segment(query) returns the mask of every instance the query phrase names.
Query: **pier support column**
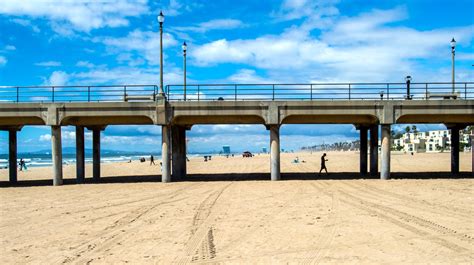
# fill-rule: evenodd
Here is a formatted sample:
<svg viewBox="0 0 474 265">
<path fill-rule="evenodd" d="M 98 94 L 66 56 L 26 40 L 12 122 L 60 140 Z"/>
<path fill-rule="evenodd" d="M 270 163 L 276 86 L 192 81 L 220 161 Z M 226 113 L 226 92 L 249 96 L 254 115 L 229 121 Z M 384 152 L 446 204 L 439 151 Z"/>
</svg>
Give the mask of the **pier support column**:
<svg viewBox="0 0 474 265">
<path fill-rule="evenodd" d="M 100 179 L 101 174 L 100 159 L 100 134 L 101 130 L 97 128 L 93 128 L 92 130 L 93 144 L 93 180 L 97 183 Z"/>
<path fill-rule="evenodd" d="M 460 126 L 455 125 L 447 127 L 451 130 L 451 171 L 452 175 L 456 175 L 459 174 L 459 145 L 460 139 L 459 134 Z"/>
<path fill-rule="evenodd" d="M 184 179 L 186 175 L 186 131 L 185 127 L 176 125 L 171 127 L 172 155 L 172 180 L 174 181 Z"/>
<path fill-rule="evenodd" d="M 374 125 L 372 125 L 370 129 L 370 175 L 373 176 L 377 176 L 378 172 L 378 124 Z"/>
<path fill-rule="evenodd" d="M 62 185 L 63 183 L 62 157 L 62 151 L 61 130 L 61 126 L 51 126 L 51 134 L 52 152 L 53 174 L 53 185 L 55 186 Z"/>
<path fill-rule="evenodd" d="M 77 183 L 81 184 L 84 183 L 85 179 L 85 158 L 84 131 L 84 127 L 82 126 L 76 126 L 76 179 Z"/>
<path fill-rule="evenodd" d="M 171 132 L 170 126 L 164 125 L 162 127 L 162 182 L 170 182 L 171 180 L 170 159 L 170 150 Z"/>
<path fill-rule="evenodd" d="M 271 125 L 269 126 L 270 134 L 270 146 L 271 176 L 271 180 L 274 181 L 280 180 L 280 142 L 279 125 Z"/>
<path fill-rule="evenodd" d="M 368 156 L 368 127 L 366 126 L 359 126 L 360 136 L 360 174 L 364 176 L 367 174 Z"/>
<path fill-rule="evenodd" d="M 10 129 L 8 130 L 9 136 L 9 182 L 12 183 L 16 183 L 17 181 L 17 130 L 15 129 Z"/>
<path fill-rule="evenodd" d="M 381 143 L 381 179 L 386 180 L 390 178 L 390 169 L 391 141 L 391 125 L 389 124 L 382 124 L 381 127 L 382 140 Z"/>
</svg>

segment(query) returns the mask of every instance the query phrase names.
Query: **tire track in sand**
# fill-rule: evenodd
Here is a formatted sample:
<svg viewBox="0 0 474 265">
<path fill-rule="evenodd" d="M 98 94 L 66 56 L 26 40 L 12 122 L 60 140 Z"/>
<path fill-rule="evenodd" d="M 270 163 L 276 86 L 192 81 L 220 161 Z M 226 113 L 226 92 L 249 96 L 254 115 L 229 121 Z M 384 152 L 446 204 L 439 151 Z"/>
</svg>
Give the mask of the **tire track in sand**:
<svg viewBox="0 0 474 265">
<path fill-rule="evenodd" d="M 322 230 L 317 240 L 322 243 L 318 247 L 319 251 L 313 251 L 309 253 L 305 256 L 301 262 L 301 264 L 318 264 L 321 259 L 322 258 L 329 255 L 330 251 L 336 232 L 338 228 L 337 224 L 340 219 L 340 204 L 338 191 L 334 189 L 331 185 L 318 181 L 315 183 L 310 183 L 310 185 L 321 193 L 330 198 L 331 198 L 331 207 L 329 217 L 325 225 L 325 229 Z"/>
<path fill-rule="evenodd" d="M 180 264 L 185 264 L 190 262 L 203 261 L 210 261 L 216 257 L 216 250 L 214 242 L 214 229 L 213 224 L 216 218 L 216 212 L 212 211 L 217 201 L 223 193 L 234 182 L 231 182 L 220 189 L 212 193 L 208 196 L 200 203 L 192 220 L 191 235 L 185 246 L 185 256 L 179 257 L 176 263 Z"/>
<path fill-rule="evenodd" d="M 381 205 L 370 201 L 362 197 L 353 195 L 341 188 L 338 192 L 346 198 L 340 200 L 343 202 L 361 210 L 368 212 L 377 216 L 396 225 L 422 237 L 425 239 L 429 239 L 439 245 L 456 252 L 463 252 L 470 251 L 469 249 L 464 247 L 445 238 L 439 237 L 439 234 L 447 234 L 448 230 L 439 228 L 437 224 L 434 223 L 387 206 Z M 451 234 L 455 235 L 457 234 L 453 233 Z"/>
<path fill-rule="evenodd" d="M 422 227 L 426 228 L 434 232 L 445 235 L 450 235 L 462 241 L 465 241 L 472 245 L 474 242 L 473 238 L 469 235 L 460 232 L 456 230 L 439 224 L 433 221 L 423 217 L 405 212 L 396 208 L 378 204 L 373 202 L 373 200 L 377 201 L 379 198 L 369 193 L 361 192 L 362 190 L 356 188 L 352 188 L 358 191 L 357 194 L 359 194 L 359 198 L 363 198 L 367 200 L 367 202 L 373 203 L 378 208 L 389 213 L 397 216 L 411 223 L 415 223 Z M 350 184 L 344 183 L 346 185 L 350 187 Z"/>
<path fill-rule="evenodd" d="M 405 206 L 422 210 L 426 211 L 430 211 L 437 214 L 448 214 L 452 216 L 460 217 L 464 218 L 468 220 L 472 220 L 472 214 L 464 213 L 464 209 L 461 209 L 453 207 L 448 207 L 444 205 L 434 203 L 427 201 L 422 200 L 397 193 L 388 190 L 384 190 L 364 183 L 345 183 L 346 185 L 359 186 L 359 188 L 365 188 L 364 192 L 369 192 L 381 197 L 390 197 L 406 203 Z"/>
<path fill-rule="evenodd" d="M 194 190 L 197 186 L 201 186 L 204 184 L 198 184 L 191 187 L 185 186 L 179 189 L 170 192 L 166 194 L 158 195 L 155 199 L 160 200 L 156 203 L 145 207 L 140 207 L 130 211 L 130 213 L 118 219 L 112 224 L 103 229 L 100 233 L 94 235 L 92 239 L 87 242 L 71 248 L 76 250 L 69 256 L 62 260 L 63 264 L 73 263 L 80 264 L 88 263 L 94 260 L 94 258 L 88 258 L 92 253 L 96 253 L 110 248 L 114 245 L 134 235 L 131 233 L 126 233 L 126 230 L 128 230 L 138 226 L 138 220 L 159 206 L 168 204 L 184 200 L 189 197 L 183 196 L 182 191 Z"/>
</svg>

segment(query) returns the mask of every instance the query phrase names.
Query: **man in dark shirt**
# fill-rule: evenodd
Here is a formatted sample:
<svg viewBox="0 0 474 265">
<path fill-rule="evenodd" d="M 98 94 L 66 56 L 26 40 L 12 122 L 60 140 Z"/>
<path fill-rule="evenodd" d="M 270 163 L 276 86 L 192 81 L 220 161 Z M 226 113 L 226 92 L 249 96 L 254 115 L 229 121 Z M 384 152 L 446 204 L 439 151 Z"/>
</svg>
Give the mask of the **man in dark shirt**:
<svg viewBox="0 0 474 265">
<path fill-rule="evenodd" d="M 324 168 L 325 171 L 327 175 L 328 173 L 327 169 L 325 163 L 325 162 L 329 160 L 325 159 L 326 155 L 326 153 L 324 153 L 321 157 L 321 168 L 319 172 L 319 176 Z"/>
</svg>

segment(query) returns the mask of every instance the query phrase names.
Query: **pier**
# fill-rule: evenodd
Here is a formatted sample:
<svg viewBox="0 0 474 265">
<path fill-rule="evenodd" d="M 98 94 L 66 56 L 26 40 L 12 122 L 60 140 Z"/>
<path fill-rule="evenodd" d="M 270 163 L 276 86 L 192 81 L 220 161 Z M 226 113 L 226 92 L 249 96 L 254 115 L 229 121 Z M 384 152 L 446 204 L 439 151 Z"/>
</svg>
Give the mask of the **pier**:
<svg viewBox="0 0 474 265">
<path fill-rule="evenodd" d="M 474 123 L 474 82 L 455 83 L 456 93 L 446 93 L 452 89 L 452 83 L 411 83 L 411 95 L 405 95 L 405 83 L 350 83 L 306 84 L 253 84 L 169 85 L 163 93 L 154 85 L 28 87 L 0 87 L 0 129 L 9 132 L 9 179 L 11 183 L 17 182 L 17 134 L 24 126 L 33 125 L 49 126 L 51 130 L 53 185 L 62 185 L 62 161 L 61 126 L 76 126 L 77 183 L 84 183 L 84 129 L 93 131 L 93 181 L 100 181 L 100 132 L 110 125 L 154 125 L 162 127 L 162 182 L 168 182 L 186 179 L 186 131 L 196 124 L 262 124 L 267 128 L 270 138 L 270 180 L 280 180 L 280 126 L 287 124 L 353 124 L 360 132 L 360 175 L 378 176 L 382 179 L 390 179 L 391 126 L 395 124 L 414 123 L 444 123 L 451 131 L 451 174 L 459 174 L 459 131 Z M 378 153 L 379 131 L 381 132 L 381 164 L 379 165 Z"/>
</svg>

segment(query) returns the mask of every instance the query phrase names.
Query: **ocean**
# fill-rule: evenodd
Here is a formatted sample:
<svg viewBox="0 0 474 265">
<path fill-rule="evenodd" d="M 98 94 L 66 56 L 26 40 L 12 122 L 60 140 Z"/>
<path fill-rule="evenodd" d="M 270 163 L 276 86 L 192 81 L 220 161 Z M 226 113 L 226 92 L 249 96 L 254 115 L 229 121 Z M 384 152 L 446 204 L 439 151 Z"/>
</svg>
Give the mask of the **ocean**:
<svg viewBox="0 0 474 265">
<path fill-rule="evenodd" d="M 19 153 L 17 159 L 18 163 L 22 158 L 26 163 L 27 168 L 32 167 L 45 167 L 52 166 L 52 159 L 50 153 Z M 143 156 L 148 162 L 150 158 L 150 154 L 124 153 L 119 153 L 115 152 L 109 153 L 101 153 L 101 163 L 124 162 L 131 161 L 139 161 Z M 63 165 L 76 164 L 76 155 L 68 153 L 63 155 Z M 0 169 L 8 168 L 8 154 L 0 154 Z M 186 155 L 189 157 L 195 157 L 207 155 L 217 155 L 212 153 L 195 153 Z M 85 163 L 92 163 L 92 155 L 86 152 L 85 159 Z M 153 154 L 155 161 L 161 161 L 161 156 Z"/>
</svg>

